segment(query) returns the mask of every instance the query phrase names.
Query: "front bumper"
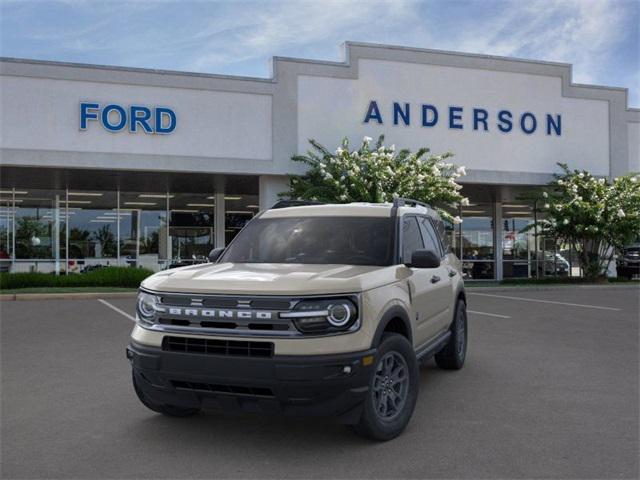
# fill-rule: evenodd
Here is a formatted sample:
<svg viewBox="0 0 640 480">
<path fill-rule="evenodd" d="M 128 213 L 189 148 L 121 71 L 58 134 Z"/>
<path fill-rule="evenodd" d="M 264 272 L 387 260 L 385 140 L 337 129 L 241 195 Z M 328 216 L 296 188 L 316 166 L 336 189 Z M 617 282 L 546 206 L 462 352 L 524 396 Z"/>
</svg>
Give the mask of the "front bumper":
<svg viewBox="0 0 640 480">
<path fill-rule="evenodd" d="M 637 262 L 633 261 L 626 261 L 624 262 L 619 262 L 616 266 L 616 271 L 618 275 L 623 277 L 627 276 L 640 275 L 640 261 Z"/>
<path fill-rule="evenodd" d="M 292 356 L 275 356 L 267 358 L 225 356 L 165 351 L 158 347 L 151 347 L 132 342 L 127 349 L 127 357 L 131 362 L 136 382 L 146 397 L 156 403 L 184 407 L 273 414 L 336 417 L 344 423 L 356 423 L 360 416 L 362 403 L 368 391 L 369 381 L 375 361 L 364 366 L 363 357 L 375 356 L 375 349 L 357 353 L 330 355 Z"/>
</svg>

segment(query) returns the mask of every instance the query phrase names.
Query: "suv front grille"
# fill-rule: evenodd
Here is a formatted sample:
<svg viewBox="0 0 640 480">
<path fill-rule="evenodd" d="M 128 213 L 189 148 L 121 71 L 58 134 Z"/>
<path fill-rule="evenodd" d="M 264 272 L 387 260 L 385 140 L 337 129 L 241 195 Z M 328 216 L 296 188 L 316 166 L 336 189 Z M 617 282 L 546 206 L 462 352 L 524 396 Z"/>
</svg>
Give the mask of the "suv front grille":
<svg viewBox="0 0 640 480">
<path fill-rule="evenodd" d="M 214 339 L 207 339 L 167 336 L 163 338 L 162 349 L 166 351 L 192 353 L 210 355 L 234 356 L 251 357 L 273 357 L 274 343 L 270 342 L 241 341 Z"/>
<path fill-rule="evenodd" d="M 263 387 L 235 386 L 231 385 L 209 384 L 202 383 L 172 380 L 171 383 L 174 388 L 181 390 L 199 391 L 203 392 L 220 393 L 239 395 L 259 396 L 266 397 L 274 397 L 273 391 L 269 388 Z"/>
</svg>

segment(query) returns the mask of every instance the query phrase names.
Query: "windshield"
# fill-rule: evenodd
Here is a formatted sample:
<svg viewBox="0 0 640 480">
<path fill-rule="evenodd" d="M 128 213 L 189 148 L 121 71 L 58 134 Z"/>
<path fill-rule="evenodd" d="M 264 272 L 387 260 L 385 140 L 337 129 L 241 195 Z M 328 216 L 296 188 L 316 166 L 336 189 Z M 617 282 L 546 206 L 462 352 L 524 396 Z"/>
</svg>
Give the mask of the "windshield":
<svg viewBox="0 0 640 480">
<path fill-rule="evenodd" d="M 220 262 L 249 263 L 282 263 L 372 265 L 381 266 L 390 265 L 393 257 L 392 252 L 391 219 L 378 217 L 282 217 L 284 218 L 256 219 L 250 222 L 237 236 L 220 259 Z"/>
</svg>

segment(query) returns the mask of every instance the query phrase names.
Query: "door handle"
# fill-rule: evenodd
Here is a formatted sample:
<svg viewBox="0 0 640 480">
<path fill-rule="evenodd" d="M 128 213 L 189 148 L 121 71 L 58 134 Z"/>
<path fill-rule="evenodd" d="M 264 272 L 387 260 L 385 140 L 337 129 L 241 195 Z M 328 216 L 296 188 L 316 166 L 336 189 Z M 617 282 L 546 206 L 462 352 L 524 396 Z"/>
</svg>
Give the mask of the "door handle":
<svg viewBox="0 0 640 480">
<path fill-rule="evenodd" d="M 457 271 L 453 269 L 450 269 L 448 273 L 449 277 L 454 277 L 457 273 Z"/>
<path fill-rule="evenodd" d="M 439 276 L 435 275 L 433 276 L 432 276 L 430 281 L 432 282 L 430 283 L 436 283 L 440 281 L 442 279 Z"/>
</svg>

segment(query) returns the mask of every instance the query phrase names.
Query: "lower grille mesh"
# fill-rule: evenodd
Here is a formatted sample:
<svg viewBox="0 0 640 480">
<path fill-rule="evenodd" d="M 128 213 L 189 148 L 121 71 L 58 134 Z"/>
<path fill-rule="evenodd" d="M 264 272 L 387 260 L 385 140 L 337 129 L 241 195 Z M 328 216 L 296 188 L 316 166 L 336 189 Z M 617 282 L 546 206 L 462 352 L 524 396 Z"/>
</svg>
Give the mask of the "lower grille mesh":
<svg viewBox="0 0 640 480">
<path fill-rule="evenodd" d="M 249 357 L 273 357 L 274 343 L 270 342 L 238 341 L 230 340 L 206 339 L 167 336 L 163 338 L 162 349 L 166 351 L 193 353 L 209 355 L 221 355 Z"/>
<path fill-rule="evenodd" d="M 270 388 L 260 387 L 235 386 L 231 385 L 210 384 L 182 381 L 172 380 L 171 383 L 174 388 L 184 390 L 202 391 L 216 393 L 223 393 L 239 395 L 261 396 L 266 397 L 273 397 L 274 395 Z"/>
</svg>

